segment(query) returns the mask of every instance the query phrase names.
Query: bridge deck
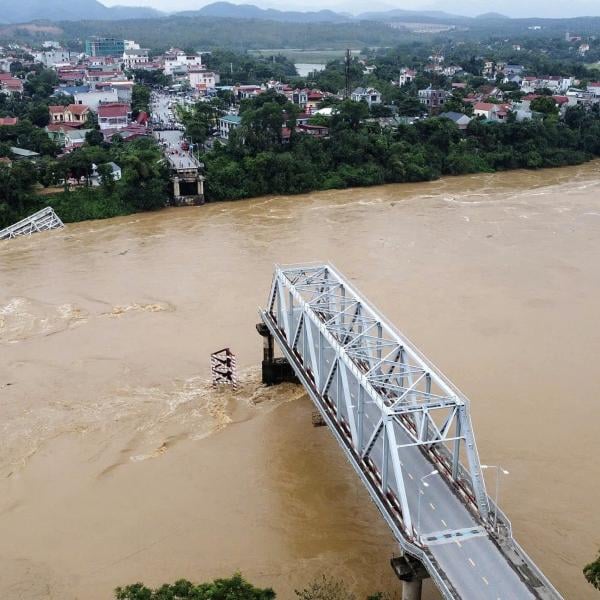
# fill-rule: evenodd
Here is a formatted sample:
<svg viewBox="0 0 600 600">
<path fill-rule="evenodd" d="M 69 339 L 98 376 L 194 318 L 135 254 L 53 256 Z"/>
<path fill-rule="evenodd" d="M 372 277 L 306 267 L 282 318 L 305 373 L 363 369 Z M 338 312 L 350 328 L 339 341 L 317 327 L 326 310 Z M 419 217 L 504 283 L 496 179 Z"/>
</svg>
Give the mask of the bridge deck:
<svg viewBox="0 0 600 600">
<path fill-rule="evenodd" d="M 382 318 L 331 266 L 322 264 L 277 269 L 267 309 L 261 312 L 262 319 L 302 382 L 404 550 L 421 560 L 445 598 L 509 599 L 561 597 L 512 538 L 509 522 L 498 509 L 497 519 L 501 526 L 496 530 L 492 516 L 495 510 L 485 490 L 466 399 L 413 345 Z M 468 460 L 465 468 L 461 456 Z"/>
</svg>

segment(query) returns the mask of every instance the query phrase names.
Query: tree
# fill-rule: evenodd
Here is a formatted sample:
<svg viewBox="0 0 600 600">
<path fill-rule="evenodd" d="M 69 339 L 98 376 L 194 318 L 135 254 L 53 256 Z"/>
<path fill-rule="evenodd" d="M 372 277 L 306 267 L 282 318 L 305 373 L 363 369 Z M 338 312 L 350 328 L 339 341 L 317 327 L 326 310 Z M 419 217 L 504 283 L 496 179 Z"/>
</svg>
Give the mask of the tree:
<svg viewBox="0 0 600 600">
<path fill-rule="evenodd" d="M 446 112 L 457 112 L 469 115 L 473 115 L 473 104 L 465 103 L 461 95 L 455 92 L 450 98 L 448 98 L 444 104 L 443 109 Z"/>
<path fill-rule="evenodd" d="M 100 130 L 92 129 L 86 133 L 85 138 L 86 143 L 91 146 L 101 146 L 104 142 L 104 136 Z"/>
<path fill-rule="evenodd" d="M 31 105 L 28 111 L 28 117 L 35 126 L 42 128 L 49 124 L 49 112 L 48 107 L 45 103 L 38 102 Z"/>
<path fill-rule="evenodd" d="M 270 588 L 262 589 L 255 587 L 244 579 L 238 572 L 229 579 L 217 579 L 209 583 L 194 584 L 189 581 L 183 579 L 171 584 L 165 584 L 153 590 L 140 583 L 127 586 L 123 588 L 119 587 L 115 589 L 115 600 L 273 600 L 276 596 L 274 591 Z"/>
<path fill-rule="evenodd" d="M 150 89 L 145 85 L 137 83 L 133 85 L 132 94 L 132 113 L 135 118 L 141 112 L 149 113 L 150 109 L 149 107 L 150 103 Z"/>
<path fill-rule="evenodd" d="M 349 591 L 342 581 L 327 577 L 325 574 L 311 582 L 307 587 L 302 590 L 295 590 L 296 597 L 302 600 L 356 600 L 355 595 Z"/>
<path fill-rule="evenodd" d="M 558 107 L 554 99 L 550 96 L 540 96 L 540 97 L 533 99 L 530 104 L 531 110 L 537 112 L 541 113 L 545 115 L 557 115 L 559 111 Z"/>
<path fill-rule="evenodd" d="M 347 129 L 358 130 L 361 124 L 369 115 L 369 110 L 368 105 L 364 102 L 355 102 L 351 100 L 344 100 L 333 114 L 331 119 L 332 129 L 337 130 Z"/>
<path fill-rule="evenodd" d="M 584 567 L 583 572 L 586 579 L 592 586 L 598 590 L 600 590 L 600 551 L 595 561 L 590 563 Z"/>
</svg>

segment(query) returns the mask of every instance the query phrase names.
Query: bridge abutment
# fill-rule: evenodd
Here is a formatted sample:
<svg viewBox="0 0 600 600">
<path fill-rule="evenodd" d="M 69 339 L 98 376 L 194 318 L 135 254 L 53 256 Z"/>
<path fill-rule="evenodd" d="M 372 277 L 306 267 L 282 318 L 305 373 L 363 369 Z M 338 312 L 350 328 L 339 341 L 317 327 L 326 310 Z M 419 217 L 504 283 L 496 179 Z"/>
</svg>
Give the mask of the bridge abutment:
<svg viewBox="0 0 600 600">
<path fill-rule="evenodd" d="M 395 573 L 402 582 L 402 600 L 421 600 L 423 579 L 430 577 L 425 568 L 419 560 L 409 555 L 405 554 L 391 559 L 390 563 Z"/>
<path fill-rule="evenodd" d="M 299 383 L 293 369 L 286 358 L 278 357 L 274 357 L 274 340 L 267 326 L 263 322 L 256 324 L 256 329 L 263 339 L 262 383 L 266 385 L 274 385 L 286 382 Z"/>
</svg>

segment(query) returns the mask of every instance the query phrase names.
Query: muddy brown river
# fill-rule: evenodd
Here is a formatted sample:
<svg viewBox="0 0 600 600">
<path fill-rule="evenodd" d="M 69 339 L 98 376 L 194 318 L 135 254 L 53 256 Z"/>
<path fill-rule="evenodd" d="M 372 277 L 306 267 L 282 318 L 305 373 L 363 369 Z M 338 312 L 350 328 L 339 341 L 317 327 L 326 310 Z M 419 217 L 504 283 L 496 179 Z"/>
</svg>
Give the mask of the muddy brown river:
<svg viewBox="0 0 600 600">
<path fill-rule="evenodd" d="M 260 384 L 261 341 L 256 333 L 257 307 L 266 301 L 274 263 L 330 260 L 469 396 L 481 460 L 510 470 L 501 487 L 501 504 L 511 518 L 517 538 L 567 598 L 594 598 L 580 571 L 600 547 L 598 454 L 600 450 L 600 162 L 579 167 L 452 178 L 430 183 L 388 186 L 216 204 L 70 225 L 63 230 L 0 243 L 0 599 L 110 599 L 115 586 L 141 581 L 153 585 L 183 577 L 198 581 L 239 571 L 258 585 L 271 585 L 283 600 L 294 598 L 293 591 L 324 571 L 345 580 L 362 600 L 368 592 L 400 590 L 388 564 L 396 544 L 327 429 L 311 427 L 311 403 L 297 385 L 264 388 Z M 237 354 L 242 384 L 238 391 L 214 390 L 208 383 L 209 353 L 228 345 Z M 428 582 L 425 598 L 439 597 Z"/>
</svg>

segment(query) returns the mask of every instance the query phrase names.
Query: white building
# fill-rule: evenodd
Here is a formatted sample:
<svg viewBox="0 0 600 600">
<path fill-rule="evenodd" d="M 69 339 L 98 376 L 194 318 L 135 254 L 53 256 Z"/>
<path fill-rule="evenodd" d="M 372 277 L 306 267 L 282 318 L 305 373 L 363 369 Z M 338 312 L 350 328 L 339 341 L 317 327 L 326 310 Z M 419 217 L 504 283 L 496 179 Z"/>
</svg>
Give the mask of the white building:
<svg viewBox="0 0 600 600">
<path fill-rule="evenodd" d="M 111 88 L 111 89 L 99 91 L 98 90 L 80 93 L 75 93 L 74 96 L 75 104 L 80 104 L 87 105 L 93 112 L 97 112 L 98 108 L 101 103 L 114 103 L 120 101 L 117 90 Z"/>
<path fill-rule="evenodd" d="M 132 40 L 124 40 L 124 48 L 126 51 L 129 50 L 138 50 L 140 49 L 140 45 L 134 41 Z"/>
<path fill-rule="evenodd" d="M 546 88 L 556 94 L 566 92 L 574 83 L 574 77 L 549 76 L 537 77 L 533 76 L 523 77 L 521 85 L 521 91 L 528 93 L 532 93 L 539 89 Z"/>
<path fill-rule="evenodd" d="M 110 175 L 113 181 L 117 181 L 121 180 L 122 176 L 122 170 L 120 166 L 113 162 L 109 162 L 101 166 L 107 166 L 110 170 Z M 94 187 L 100 186 L 102 183 L 102 177 L 98 171 L 98 165 L 92 163 L 92 175 L 90 176 L 91 184 Z"/>
<path fill-rule="evenodd" d="M 179 74 L 183 75 L 187 74 L 190 69 L 202 69 L 202 58 L 198 55 L 187 55 L 180 51 L 173 55 L 167 55 L 164 60 L 164 66 L 163 71 L 166 76 Z"/>
<path fill-rule="evenodd" d="M 407 68 L 402 68 L 399 77 L 398 84 L 400 87 L 409 84 L 413 82 L 417 75 L 417 71 Z"/>
<path fill-rule="evenodd" d="M 143 68 L 149 61 L 149 49 L 134 48 L 128 49 L 126 48 L 122 57 L 123 62 L 125 69 L 130 69 Z"/>
<path fill-rule="evenodd" d="M 351 93 L 351 100 L 358 102 L 365 101 L 370 107 L 374 104 L 381 104 L 382 100 L 381 93 L 374 88 L 366 88 L 358 87 Z"/>
<path fill-rule="evenodd" d="M 214 89 L 219 82 L 219 75 L 214 72 L 201 69 L 194 69 L 188 69 L 188 78 L 191 88 L 202 90 Z"/>
<path fill-rule="evenodd" d="M 66 64 L 70 63 L 71 55 L 70 51 L 59 48 L 59 49 L 55 48 L 32 53 L 35 61 L 35 62 L 43 64 L 45 67 L 50 68 L 56 65 Z"/>
<path fill-rule="evenodd" d="M 219 133 L 220 137 L 224 139 L 228 139 L 230 132 L 240 126 L 241 122 L 241 117 L 237 115 L 225 115 L 219 119 Z"/>
</svg>

